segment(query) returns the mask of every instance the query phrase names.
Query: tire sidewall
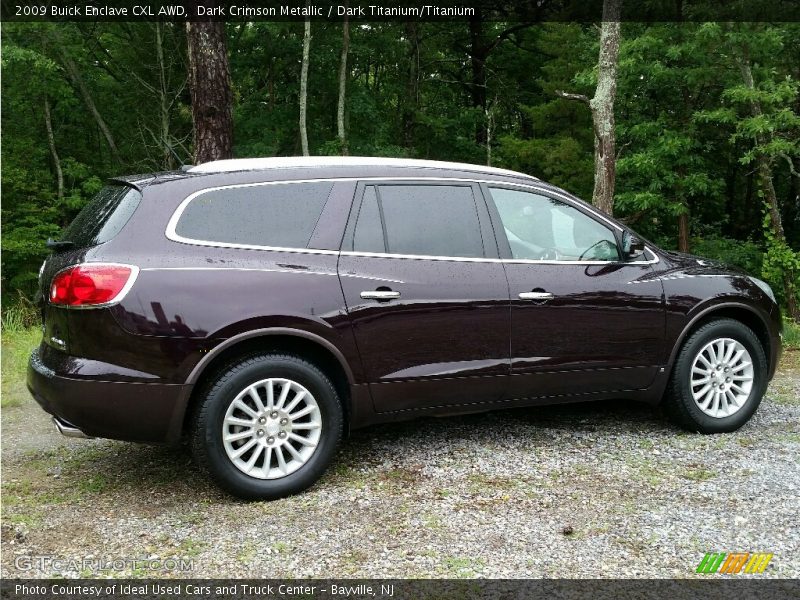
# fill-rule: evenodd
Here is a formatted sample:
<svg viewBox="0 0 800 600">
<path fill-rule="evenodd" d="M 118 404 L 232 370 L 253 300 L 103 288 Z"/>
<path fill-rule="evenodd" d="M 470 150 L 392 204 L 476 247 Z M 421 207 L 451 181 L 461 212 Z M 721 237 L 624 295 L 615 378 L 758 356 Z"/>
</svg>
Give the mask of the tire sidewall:
<svg viewBox="0 0 800 600">
<path fill-rule="evenodd" d="M 675 382 L 682 402 L 690 418 L 701 432 L 717 433 L 734 431 L 746 423 L 758 408 L 767 387 L 767 363 L 764 351 L 758 339 L 750 329 L 736 321 L 726 320 L 712 323 L 700 329 L 697 334 L 693 335 L 682 349 L 676 362 L 675 371 Z M 750 354 L 754 370 L 753 386 L 745 405 L 732 415 L 721 418 L 712 417 L 703 412 L 694 401 L 690 383 L 690 375 L 693 363 L 700 351 L 710 342 L 720 338 L 731 338 L 742 344 Z"/>
<path fill-rule="evenodd" d="M 299 492 L 310 486 L 321 477 L 336 451 L 342 430 L 342 411 L 335 390 L 329 380 L 313 366 L 293 357 L 266 356 L 259 360 L 244 361 L 244 365 L 235 369 L 234 375 L 223 379 L 221 384 L 213 387 L 208 397 L 205 422 L 199 424 L 208 468 L 215 479 L 223 488 L 240 497 L 248 499 L 275 499 Z M 256 382 L 271 378 L 283 378 L 293 380 L 305 387 L 314 397 L 319 407 L 322 420 L 322 430 L 318 446 L 309 460 L 296 471 L 282 478 L 269 480 L 254 478 L 240 471 L 227 456 L 222 438 L 223 420 L 230 404 L 242 390 Z"/>
</svg>

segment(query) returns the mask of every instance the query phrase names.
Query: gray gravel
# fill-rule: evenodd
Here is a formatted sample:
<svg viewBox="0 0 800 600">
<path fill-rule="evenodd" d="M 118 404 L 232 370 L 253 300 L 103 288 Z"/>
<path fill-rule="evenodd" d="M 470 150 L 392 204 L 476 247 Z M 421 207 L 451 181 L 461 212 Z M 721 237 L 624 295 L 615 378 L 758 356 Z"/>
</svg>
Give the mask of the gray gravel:
<svg viewBox="0 0 800 600">
<path fill-rule="evenodd" d="M 195 470 L 185 451 L 98 440 L 70 440 L 58 436 L 30 398 L 3 412 L 2 577 L 44 576 L 55 571 L 28 565 L 31 556 L 46 555 L 68 560 L 147 559 L 152 567 L 169 558 L 191 561 L 192 570 L 151 571 L 135 564 L 117 571 L 73 564 L 59 570 L 62 575 L 267 577 L 689 577 L 706 551 L 762 551 L 775 553 L 764 577 L 800 577 L 800 456 L 800 352 L 788 354 L 760 410 L 749 424 L 734 434 L 711 436 L 687 434 L 673 427 L 647 406 L 613 402 L 507 411 L 446 419 L 427 419 L 358 431 L 345 443 L 332 470 L 310 492 L 282 501 L 246 504 L 224 495 Z"/>
</svg>

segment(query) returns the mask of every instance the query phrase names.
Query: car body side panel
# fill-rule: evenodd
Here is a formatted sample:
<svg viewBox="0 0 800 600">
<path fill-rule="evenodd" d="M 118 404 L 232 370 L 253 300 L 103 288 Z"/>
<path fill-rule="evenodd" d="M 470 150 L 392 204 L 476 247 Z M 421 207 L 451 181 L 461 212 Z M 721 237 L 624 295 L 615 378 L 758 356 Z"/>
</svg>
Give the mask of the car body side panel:
<svg viewBox="0 0 800 600">
<path fill-rule="evenodd" d="M 670 369 L 680 349 L 680 345 L 696 322 L 718 311 L 728 309 L 742 309 L 750 312 L 762 323 L 770 338 L 770 347 L 766 349 L 769 359 L 769 378 L 773 376 L 781 353 L 780 340 L 781 321 L 780 312 L 763 291 L 744 274 L 740 274 L 721 264 L 691 256 L 665 253 L 664 260 L 658 268 L 658 274 L 664 285 L 666 301 L 666 316 L 667 338 L 665 362 Z M 772 306 L 772 310 L 765 309 Z"/>
<path fill-rule="evenodd" d="M 493 386 L 482 386 L 475 377 L 509 374 L 508 336 L 510 324 L 506 278 L 498 262 L 467 262 L 356 256 L 342 255 L 340 262 L 341 281 L 367 380 L 370 385 L 378 413 L 418 407 L 470 402 L 470 396 L 480 400 L 499 399 L 503 390 L 502 379 L 495 379 Z M 383 302 L 360 298 L 360 292 L 388 287 L 403 294 L 399 299 Z"/>
<path fill-rule="evenodd" d="M 195 346 L 201 340 L 200 348 L 208 352 L 223 340 L 251 331 L 278 328 L 306 331 L 327 341 L 339 351 L 353 367 L 354 382 L 359 382 L 361 377 L 358 358 L 344 308 L 344 301 L 336 272 L 337 255 L 303 254 L 252 250 L 216 249 L 216 259 L 187 258 L 165 262 L 163 266 L 142 268 L 136 285 L 120 305 L 114 308 L 113 315 L 124 330 L 142 337 L 160 338 L 165 341 L 164 353 L 174 352 L 178 354 Z M 197 361 L 182 362 L 176 377 L 186 380 Z"/>
<path fill-rule="evenodd" d="M 650 386 L 663 363 L 664 345 L 664 310 L 662 285 L 648 264 L 629 264 L 622 262 L 602 265 L 506 263 L 512 298 L 512 331 L 511 338 L 513 385 L 513 397 L 546 397 L 555 395 L 644 389 Z M 552 299 L 541 302 L 520 300 L 518 294 L 539 288 L 553 294 Z"/>
</svg>

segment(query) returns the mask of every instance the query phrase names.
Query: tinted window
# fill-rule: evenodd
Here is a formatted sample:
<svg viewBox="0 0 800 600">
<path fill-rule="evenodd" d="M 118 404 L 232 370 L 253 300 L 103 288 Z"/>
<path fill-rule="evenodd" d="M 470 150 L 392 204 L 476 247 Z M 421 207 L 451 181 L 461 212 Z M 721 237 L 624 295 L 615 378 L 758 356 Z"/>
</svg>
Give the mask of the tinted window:
<svg viewBox="0 0 800 600">
<path fill-rule="evenodd" d="M 514 258 L 536 260 L 619 260 L 619 253 L 615 237 L 609 228 L 571 206 L 547 197 L 523 191 L 497 188 L 492 188 L 491 193 L 501 219 Z"/>
<path fill-rule="evenodd" d="M 126 224 L 141 201 L 141 193 L 136 189 L 122 185 L 109 185 L 102 188 L 98 193 L 80 212 L 63 233 L 62 240 L 73 242 L 75 248 L 82 248 L 102 244 L 112 239 Z"/>
<path fill-rule="evenodd" d="M 355 251 L 375 251 L 399 254 L 461 257 L 483 257 L 484 253 L 476 206 L 471 187 L 461 186 L 387 185 L 365 193 L 361 213 L 366 210 L 363 227 L 360 213 L 354 243 Z M 386 235 L 385 250 L 375 250 L 382 246 L 381 217 Z"/>
<path fill-rule="evenodd" d="M 214 190 L 199 195 L 188 204 L 182 214 L 176 227 L 176 234 L 189 239 L 236 244 L 296 248 L 306 248 L 332 187 L 332 182 L 262 185 Z"/>
<path fill-rule="evenodd" d="M 365 189 L 364 196 L 359 213 L 355 230 L 354 248 L 363 252 L 371 252 L 382 253 L 386 252 L 379 208 L 377 201 L 377 194 L 374 186 L 370 186 Z"/>
</svg>

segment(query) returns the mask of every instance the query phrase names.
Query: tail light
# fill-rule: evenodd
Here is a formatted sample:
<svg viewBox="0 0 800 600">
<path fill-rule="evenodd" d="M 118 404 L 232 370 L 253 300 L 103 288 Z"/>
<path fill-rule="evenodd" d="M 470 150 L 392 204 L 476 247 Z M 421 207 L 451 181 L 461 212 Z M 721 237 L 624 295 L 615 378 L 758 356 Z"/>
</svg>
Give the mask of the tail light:
<svg viewBox="0 0 800 600">
<path fill-rule="evenodd" d="M 51 304 L 64 306 L 85 308 L 105 306 L 120 301 L 133 284 L 138 273 L 138 268 L 134 266 L 118 264 L 98 263 L 85 263 L 64 269 L 55 275 L 51 283 L 49 297 Z"/>
</svg>

